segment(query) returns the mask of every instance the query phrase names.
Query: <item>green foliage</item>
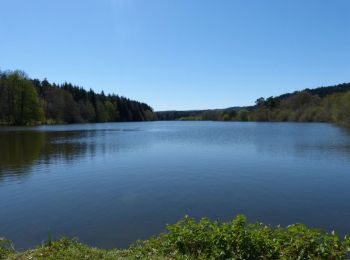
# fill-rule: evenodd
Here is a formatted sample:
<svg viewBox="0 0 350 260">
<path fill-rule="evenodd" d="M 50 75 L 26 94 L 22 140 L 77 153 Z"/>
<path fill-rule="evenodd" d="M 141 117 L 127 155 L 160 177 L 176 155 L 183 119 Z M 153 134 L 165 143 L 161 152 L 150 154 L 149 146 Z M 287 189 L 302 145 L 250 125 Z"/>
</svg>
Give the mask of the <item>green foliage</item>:
<svg viewBox="0 0 350 260">
<path fill-rule="evenodd" d="M 333 112 L 333 118 L 335 118 L 336 122 L 339 122 L 344 125 L 349 126 L 350 126 L 350 91 L 346 93 L 341 95 L 338 95 L 337 97 L 338 101 Z"/>
<path fill-rule="evenodd" d="M 51 246 L 53 242 L 53 236 L 51 230 L 48 234 L 48 237 L 46 241 L 45 242 L 46 247 L 47 246 Z"/>
<path fill-rule="evenodd" d="M 175 120 L 184 121 L 201 121 L 202 119 L 202 117 L 200 116 L 189 116 L 185 117 L 181 117 Z"/>
<path fill-rule="evenodd" d="M 237 116 L 237 111 L 232 109 L 233 110 L 227 110 L 221 113 L 221 117 L 223 121 L 228 121 L 235 120 Z"/>
<path fill-rule="evenodd" d="M 91 90 L 87 91 L 80 87 L 67 83 L 59 85 L 49 83 L 46 79 L 42 81 L 35 79 L 31 80 L 22 72 L 0 72 L 0 124 L 13 125 L 28 125 L 44 123 L 54 124 L 55 123 L 72 123 L 95 122 L 134 121 L 156 120 L 156 117 L 152 108 L 146 104 L 115 95 L 110 95 L 106 96 L 104 93 L 98 94 Z"/>
<path fill-rule="evenodd" d="M 290 259 L 344 259 L 350 250 L 350 239 L 346 237 L 341 241 L 338 236 L 334 233 L 329 234 L 321 230 L 309 229 L 304 225 L 300 224 L 293 225 L 286 228 L 277 227 L 273 228 L 265 226 L 260 223 L 252 224 L 248 224 L 244 216 L 239 215 L 231 222 L 221 223 L 217 221 L 213 222 L 207 219 L 202 219 L 198 222 L 191 218 L 187 217 L 175 224 L 168 226 L 169 232 L 158 237 L 143 242 L 139 242 L 130 249 L 141 257 L 150 255 L 154 252 L 166 257 L 186 257 L 196 259 L 200 258 L 205 259 L 279 259 L 283 258 Z"/>
<path fill-rule="evenodd" d="M 254 106 L 250 107 L 246 107 L 217 110 L 179 111 L 166 111 L 157 113 L 160 120 L 204 120 L 227 121 L 257 121 L 263 122 L 267 121 L 276 122 L 327 122 L 336 123 L 350 128 L 350 83 L 345 83 L 335 86 L 323 87 L 290 93 L 275 97 L 270 97 L 266 99 L 262 97 L 257 99 Z"/>
<path fill-rule="evenodd" d="M 248 117 L 250 121 L 281 121 L 304 122 L 331 122 L 346 126 L 350 126 L 350 84 L 344 84 L 333 87 L 320 88 L 313 90 L 307 90 L 300 92 L 296 92 L 292 94 L 287 94 L 277 97 L 271 97 L 265 100 L 264 98 L 259 98 L 256 102 L 256 106 L 249 110 L 249 114 Z M 237 119 L 243 121 L 239 116 Z"/>
<path fill-rule="evenodd" d="M 0 94 L 1 98 L 0 103 L 0 122 L 8 124 L 24 125 L 28 125 L 42 122 L 44 119 L 44 114 L 42 104 L 40 101 L 35 88 L 31 81 L 28 79 L 24 73 L 16 71 L 10 74 L 5 77 L 1 75 L 0 82 Z"/>
<path fill-rule="evenodd" d="M 245 109 L 243 109 L 239 111 L 237 116 L 237 120 L 242 121 L 248 121 L 249 119 L 249 111 Z"/>
<path fill-rule="evenodd" d="M 6 259 L 50 259 L 54 260 L 59 259 L 116 259 L 121 251 L 108 251 L 91 247 L 80 243 L 75 239 L 69 239 L 64 237 L 56 241 L 53 241 L 49 244 L 44 245 L 32 250 L 28 250 L 22 253 L 8 255 Z"/>
<path fill-rule="evenodd" d="M 0 259 L 5 259 L 9 256 L 15 253 L 15 250 L 13 249 L 10 241 L 3 238 L 0 238 Z"/>
<path fill-rule="evenodd" d="M 231 117 L 227 114 L 225 112 L 222 116 L 223 121 L 230 121 L 231 119 Z"/>
<path fill-rule="evenodd" d="M 202 116 L 202 120 L 207 120 L 214 121 L 221 120 L 221 117 L 219 113 L 215 111 L 207 111 L 203 113 Z"/>
<path fill-rule="evenodd" d="M 260 223 L 248 224 L 245 216 L 239 215 L 233 221 L 227 222 L 211 221 L 205 218 L 197 221 L 187 216 L 175 224 L 167 226 L 168 232 L 144 241 L 138 241 L 127 250 L 106 250 L 90 247 L 80 243 L 75 239 L 62 238 L 56 241 L 52 240 L 44 245 L 33 250 L 29 250 L 22 253 L 15 253 L 11 251 L 2 251 L 2 258 L 13 259 L 115 259 L 119 258 L 138 259 L 346 259 L 350 251 L 350 239 L 346 236 L 342 241 L 335 232 L 330 233 L 320 230 L 307 228 L 304 224 L 297 224 L 286 227 L 267 227 Z"/>
</svg>

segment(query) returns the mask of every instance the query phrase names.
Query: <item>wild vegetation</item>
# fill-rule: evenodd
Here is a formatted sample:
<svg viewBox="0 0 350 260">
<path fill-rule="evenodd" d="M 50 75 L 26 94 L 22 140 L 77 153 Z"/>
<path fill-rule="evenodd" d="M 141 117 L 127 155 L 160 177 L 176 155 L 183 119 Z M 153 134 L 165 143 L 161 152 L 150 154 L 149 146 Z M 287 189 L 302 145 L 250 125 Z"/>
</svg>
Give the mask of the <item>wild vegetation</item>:
<svg viewBox="0 0 350 260">
<path fill-rule="evenodd" d="M 217 110 L 191 111 L 167 111 L 158 113 L 158 118 L 165 120 L 207 120 L 238 121 L 274 121 L 278 122 L 282 121 L 297 122 L 330 122 L 350 126 L 350 83 L 346 83 L 335 86 L 324 87 L 313 89 L 307 89 L 290 93 L 275 97 L 263 98 L 257 99 L 255 105 L 250 107 L 232 108 Z"/>
<path fill-rule="evenodd" d="M 140 121 L 155 120 L 155 115 L 151 107 L 146 104 L 115 95 L 105 95 L 103 90 L 99 95 L 92 90 L 87 91 L 81 87 L 76 86 L 69 83 L 58 85 L 54 83 L 50 83 L 46 80 L 30 79 L 25 73 L 18 71 L 0 72 L 0 124 L 11 125 L 25 125 L 65 123 L 107 122 L 124 121 Z"/>
<path fill-rule="evenodd" d="M 330 122 L 350 126 L 350 82 L 333 86 L 302 90 L 274 97 L 256 99 L 255 106 L 245 107 L 234 107 L 226 109 L 182 111 L 167 111 L 155 113 L 149 105 L 112 94 L 106 95 L 102 91 L 99 95 L 92 90 L 87 91 L 83 88 L 67 83 L 59 85 L 46 80 L 30 79 L 24 72 L 16 71 L 10 71 L 4 72 L 0 71 L 0 124 L 7 125 L 30 125 L 41 124 L 103 122 L 165 120 L 205 120 L 238 121 L 278 121 L 301 122 Z"/>
<path fill-rule="evenodd" d="M 119 249 L 107 250 L 90 247 L 79 242 L 75 239 L 62 238 L 55 241 L 50 237 L 46 243 L 34 249 L 17 253 L 11 246 L 10 241 L 2 240 L 0 244 L 0 258 L 5 259 L 115 259 L 120 258 L 145 259 L 227 259 L 345 259 L 349 256 L 350 248 L 350 239 L 346 235 L 342 241 L 335 232 L 327 233 L 321 230 L 308 228 L 302 224 L 297 224 L 286 227 L 268 227 L 261 223 L 249 224 L 244 216 L 238 215 L 233 221 L 227 222 L 211 221 L 204 218 L 197 222 L 193 218 L 186 217 L 177 223 L 167 227 L 167 232 L 144 241 L 138 241 L 127 249 Z"/>
</svg>

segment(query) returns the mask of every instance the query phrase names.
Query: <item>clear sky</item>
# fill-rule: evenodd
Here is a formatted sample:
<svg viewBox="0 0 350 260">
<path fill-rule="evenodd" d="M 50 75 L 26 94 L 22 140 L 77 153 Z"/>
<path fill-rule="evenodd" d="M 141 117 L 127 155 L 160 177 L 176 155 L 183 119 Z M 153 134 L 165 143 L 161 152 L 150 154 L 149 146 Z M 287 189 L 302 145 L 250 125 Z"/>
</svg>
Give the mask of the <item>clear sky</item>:
<svg viewBox="0 0 350 260">
<path fill-rule="evenodd" d="M 156 0 L 0 0 L 0 69 L 22 69 L 31 77 L 42 79 L 46 77 L 51 82 L 62 83 L 66 81 L 92 89 L 98 92 L 114 93 L 149 103 L 155 110 L 220 108 L 252 104 L 260 96 L 266 97 L 309 87 L 335 84 L 350 81 L 350 0 Z"/>
</svg>

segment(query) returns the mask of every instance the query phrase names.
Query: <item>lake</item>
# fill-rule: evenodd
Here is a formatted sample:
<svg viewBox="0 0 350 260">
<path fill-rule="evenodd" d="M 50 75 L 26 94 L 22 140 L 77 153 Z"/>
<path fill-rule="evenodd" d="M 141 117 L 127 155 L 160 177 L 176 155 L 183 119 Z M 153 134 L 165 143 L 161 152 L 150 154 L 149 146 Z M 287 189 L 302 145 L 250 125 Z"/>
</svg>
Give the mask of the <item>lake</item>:
<svg viewBox="0 0 350 260">
<path fill-rule="evenodd" d="M 66 125 L 31 127 L 0 127 L 0 235 L 12 240 L 17 250 L 28 248 L 42 243 L 51 231 L 56 238 L 62 235 L 76 236 L 83 242 L 104 248 L 125 247 L 138 239 L 144 239 L 163 231 L 167 223 L 174 223 L 187 214 L 196 218 L 207 216 L 212 219 L 228 220 L 240 213 L 245 214 L 250 222 L 260 221 L 267 224 L 286 225 L 301 222 L 310 226 L 323 228 L 329 231 L 335 230 L 342 235 L 350 232 L 350 134 L 345 130 L 329 124 L 307 123 L 254 123 L 232 122 L 148 122 Z"/>
</svg>

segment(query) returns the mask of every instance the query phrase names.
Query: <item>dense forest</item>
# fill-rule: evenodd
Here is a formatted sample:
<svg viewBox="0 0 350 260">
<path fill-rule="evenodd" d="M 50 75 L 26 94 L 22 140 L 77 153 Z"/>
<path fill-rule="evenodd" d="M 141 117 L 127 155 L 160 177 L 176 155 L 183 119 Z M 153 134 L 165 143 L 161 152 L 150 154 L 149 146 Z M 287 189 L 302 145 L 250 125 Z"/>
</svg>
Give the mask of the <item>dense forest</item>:
<svg viewBox="0 0 350 260">
<path fill-rule="evenodd" d="M 24 125 L 70 123 L 137 121 L 162 120 L 212 120 L 235 121 L 279 121 L 302 122 L 331 122 L 350 126 L 350 83 L 312 89 L 307 89 L 274 97 L 262 98 L 257 99 L 254 106 L 246 107 L 233 107 L 225 109 L 182 111 L 167 111 L 154 113 L 149 105 L 112 94 L 105 95 L 103 91 L 98 94 L 92 90 L 88 91 L 81 87 L 67 83 L 59 84 L 51 83 L 45 79 L 41 81 L 37 79 L 30 79 L 23 71 L 0 71 L 0 125 Z"/>
<path fill-rule="evenodd" d="M 198 110 L 176 111 L 177 110 L 164 111 L 160 111 L 156 112 L 158 120 L 165 120 L 169 121 L 176 120 L 190 120 L 194 121 L 199 120 L 209 120 L 218 121 L 223 120 L 223 115 L 227 114 L 231 117 L 235 117 L 234 116 L 238 110 L 239 111 L 243 107 L 229 107 L 231 108 L 221 109 L 216 109 Z M 244 107 L 247 108 L 249 107 Z"/>
<path fill-rule="evenodd" d="M 297 91 L 293 93 L 284 94 L 276 97 L 262 98 L 257 99 L 254 106 L 248 107 L 239 107 L 217 110 L 187 111 L 166 111 L 157 113 L 158 118 L 162 120 L 212 120 L 235 121 L 271 121 L 310 122 L 330 122 L 350 126 L 350 83 L 345 83 L 334 86 L 323 87 L 312 89 L 306 89 L 302 91 Z"/>
<path fill-rule="evenodd" d="M 81 87 L 66 83 L 60 85 L 48 82 L 47 80 L 30 79 L 24 72 L 18 71 L 0 71 L 0 124 L 7 125 L 26 125 L 45 124 L 68 123 L 106 122 L 127 121 L 142 121 L 155 120 L 156 118 L 152 108 L 146 104 L 115 95 L 105 95 L 103 91 L 99 94 L 95 93 L 92 89 L 88 91 Z"/>
</svg>

